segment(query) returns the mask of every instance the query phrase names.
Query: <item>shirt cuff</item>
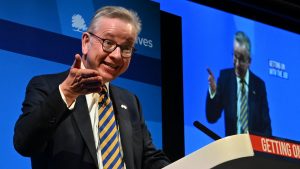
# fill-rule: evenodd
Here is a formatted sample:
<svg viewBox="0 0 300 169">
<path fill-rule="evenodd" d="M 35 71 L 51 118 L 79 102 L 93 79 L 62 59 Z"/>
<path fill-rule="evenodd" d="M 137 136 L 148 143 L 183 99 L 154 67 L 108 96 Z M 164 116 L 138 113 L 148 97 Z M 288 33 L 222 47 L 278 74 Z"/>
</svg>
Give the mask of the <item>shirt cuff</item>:
<svg viewBox="0 0 300 169">
<path fill-rule="evenodd" d="M 210 87 L 209 85 L 209 89 L 210 99 L 213 99 L 215 97 L 216 93 L 217 92 L 212 92 Z"/>
<path fill-rule="evenodd" d="M 75 106 L 76 100 L 69 106 L 68 105 L 66 101 L 66 98 L 61 89 L 61 87 L 59 84 L 59 91 L 62 98 L 64 102 L 68 108 L 69 110 L 73 110 Z"/>
</svg>

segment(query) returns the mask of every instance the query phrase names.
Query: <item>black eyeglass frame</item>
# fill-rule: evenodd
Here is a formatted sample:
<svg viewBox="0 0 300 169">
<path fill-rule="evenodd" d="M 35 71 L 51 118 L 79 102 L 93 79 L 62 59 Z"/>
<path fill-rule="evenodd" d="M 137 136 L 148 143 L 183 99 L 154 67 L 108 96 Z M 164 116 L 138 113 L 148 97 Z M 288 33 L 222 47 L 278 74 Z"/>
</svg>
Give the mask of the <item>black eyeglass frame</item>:
<svg viewBox="0 0 300 169">
<path fill-rule="evenodd" d="M 86 32 L 88 33 L 97 39 L 101 43 L 103 51 L 108 52 L 106 53 L 110 53 L 112 52 L 118 47 L 120 47 L 121 51 L 121 56 L 124 58 L 131 58 L 133 54 L 136 50 L 133 46 L 132 48 L 131 46 L 130 51 L 129 50 L 128 48 L 121 45 L 118 44 L 114 41 L 109 39 L 105 39 L 98 36 L 91 32 Z M 103 44 L 110 44 L 112 43 L 114 47 L 110 49 L 106 48 L 105 47 Z M 126 53 L 126 51 L 124 54 L 124 50 L 125 51 L 128 50 L 128 52 L 130 52 L 130 54 Z M 107 42 L 109 43 L 104 43 Z M 128 49 L 124 49 L 126 48 Z"/>
</svg>

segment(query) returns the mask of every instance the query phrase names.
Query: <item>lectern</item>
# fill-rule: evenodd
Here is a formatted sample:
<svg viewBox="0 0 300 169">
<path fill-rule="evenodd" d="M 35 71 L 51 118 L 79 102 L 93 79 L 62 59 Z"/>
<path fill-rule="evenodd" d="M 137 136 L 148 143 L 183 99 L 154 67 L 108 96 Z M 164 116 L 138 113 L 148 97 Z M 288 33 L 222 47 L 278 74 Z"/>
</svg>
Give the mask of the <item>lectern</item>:
<svg viewBox="0 0 300 169">
<path fill-rule="evenodd" d="M 164 169 L 236 169 L 300 169 L 300 142 L 293 141 L 275 137 L 267 137 L 249 134 L 241 134 L 226 137 L 209 144 L 198 150 L 184 157 L 165 167 Z"/>
</svg>

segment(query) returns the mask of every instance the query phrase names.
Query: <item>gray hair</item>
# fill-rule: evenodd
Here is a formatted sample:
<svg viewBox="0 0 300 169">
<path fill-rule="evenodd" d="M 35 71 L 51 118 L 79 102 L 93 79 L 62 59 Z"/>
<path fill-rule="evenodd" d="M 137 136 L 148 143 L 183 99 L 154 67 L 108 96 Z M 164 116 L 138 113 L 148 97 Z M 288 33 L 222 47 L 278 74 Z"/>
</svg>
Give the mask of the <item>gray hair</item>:
<svg viewBox="0 0 300 169">
<path fill-rule="evenodd" d="M 122 20 L 126 21 L 132 24 L 135 29 L 137 34 L 139 34 L 141 30 L 141 21 L 138 15 L 135 11 L 126 9 L 122 7 L 116 6 L 106 6 L 97 10 L 94 16 L 88 29 L 88 31 L 93 31 L 95 30 L 97 26 L 96 24 L 98 19 L 102 17 L 113 18 L 118 18 Z"/>
<path fill-rule="evenodd" d="M 239 31 L 235 33 L 234 40 L 237 44 L 238 42 L 238 46 L 245 46 L 245 47 L 248 51 L 250 56 L 251 50 L 251 43 L 249 38 L 244 32 L 240 31 Z"/>
</svg>

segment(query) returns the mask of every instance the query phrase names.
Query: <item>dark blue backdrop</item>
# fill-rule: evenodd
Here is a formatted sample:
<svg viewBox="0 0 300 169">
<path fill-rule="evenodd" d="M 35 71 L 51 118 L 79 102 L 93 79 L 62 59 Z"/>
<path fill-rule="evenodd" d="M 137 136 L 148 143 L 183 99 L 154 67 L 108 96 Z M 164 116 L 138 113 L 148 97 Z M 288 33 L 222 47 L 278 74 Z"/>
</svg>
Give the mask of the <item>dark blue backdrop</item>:
<svg viewBox="0 0 300 169">
<path fill-rule="evenodd" d="M 68 69 L 73 62 L 75 53 L 81 53 L 81 37 L 82 31 L 85 31 L 95 10 L 104 5 L 119 5 L 131 8 L 138 12 L 141 18 L 143 26 L 141 34 L 139 35 L 136 47 L 138 51 L 133 57 L 130 67 L 127 72 L 113 82 L 113 83 L 128 89 L 137 95 L 140 99 L 147 124 L 152 134 L 154 141 L 158 148 L 162 148 L 161 109 L 161 73 L 160 50 L 160 17 L 159 4 L 154 2 L 137 0 L 129 0 L 125 1 L 119 0 L 102 1 L 94 0 L 64 0 L 50 1 L 28 0 L 22 1 L 14 0 L 0 2 L 0 60 L 1 79 L 0 88 L 1 92 L 0 103 L 1 108 L 0 111 L 1 116 L 0 121 L 1 139 L 0 150 L 0 165 L 2 169 L 17 168 L 30 168 L 30 160 L 21 156 L 13 149 L 13 128 L 16 120 L 21 113 L 21 106 L 24 98 L 26 85 L 31 78 L 36 75 L 60 72 Z"/>
</svg>

